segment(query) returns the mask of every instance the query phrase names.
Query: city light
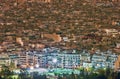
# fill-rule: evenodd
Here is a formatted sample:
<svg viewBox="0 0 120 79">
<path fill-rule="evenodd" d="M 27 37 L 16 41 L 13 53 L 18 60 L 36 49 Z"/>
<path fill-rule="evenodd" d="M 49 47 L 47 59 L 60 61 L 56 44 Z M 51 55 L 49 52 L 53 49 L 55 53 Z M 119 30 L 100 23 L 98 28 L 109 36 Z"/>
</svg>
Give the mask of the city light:
<svg viewBox="0 0 120 79">
<path fill-rule="evenodd" d="M 38 68 L 39 66 L 39 64 L 36 64 L 35 67 Z"/>
<path fill-rule="evenodd" d="M 120 79 L 120 0 L 13 0 L 0 0 L 0 79 Z"/>
<path fill-rule="evenodd" d="M 35 68 L 32 66 L 29 68 L 32 70 Z"/>
<path fill-rule="evenodd" d="M 57 62 L 57 58 L 53 58 L 52 62 L 55 63 Z"/>
</svg>

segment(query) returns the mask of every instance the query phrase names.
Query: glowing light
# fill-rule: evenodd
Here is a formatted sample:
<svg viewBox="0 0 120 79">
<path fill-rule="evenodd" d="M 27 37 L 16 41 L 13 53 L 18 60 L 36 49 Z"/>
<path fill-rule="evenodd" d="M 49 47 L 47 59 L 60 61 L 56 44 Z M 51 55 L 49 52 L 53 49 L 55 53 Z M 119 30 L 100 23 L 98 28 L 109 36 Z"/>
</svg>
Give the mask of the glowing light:
<svg viewBox="0 0 120 79">
<path fill-rule="evenodd" d="M 39 66 L 39 64 L 37 64 L 34 66 L 38 68 Z"/>
<path fill-rule="evenodd" d="M 54 62 L 52 63 L 56 63 L 57 61 L 57 59 L 55 57 L 52 61 Z"/>
<path fill-rule="evenodd" d="M 32 66 L 29 68 L 32 70 L 35 68 Z"/>
</svg>

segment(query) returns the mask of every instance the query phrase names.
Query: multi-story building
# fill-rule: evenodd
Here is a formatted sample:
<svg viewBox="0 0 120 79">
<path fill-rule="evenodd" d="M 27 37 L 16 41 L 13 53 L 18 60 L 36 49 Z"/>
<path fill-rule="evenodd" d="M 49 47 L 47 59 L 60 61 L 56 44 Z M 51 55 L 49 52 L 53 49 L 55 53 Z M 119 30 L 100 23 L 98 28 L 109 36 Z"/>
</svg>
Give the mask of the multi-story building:
<svg viewBox="0 0 120 79">
<path fill-rule="evenodd" d="M 116 54 L 115 54 L 110 51 L 108 51 L 106 52 L 97 53 L 93 54 L 91 61 L 93 66 L 93 67 L 98 68 L 100 68 L 109 67 L 113 69 L 114 68 L 114 64 L 117 59 L 118 58 Z"/>
<path fill-rule="evenodd" d="M 60 60 L 60 65 L 59 63 L 60 67 L 62 67 L 65 68 L 63 67 L 68 68 L 72 68 L 80 66 L 80 54 L 58 54 L 58 56 Z"/>
<path fill-rule="evenodd" d="M 47 54 L 41 54 L 37 55 L 38 57 L 38 63 L 40 67 L 56 67 L 65 68 L 69 68 L 78 67 L 80 64 L 80 54 L 62 54 L 54 53 L 51 53 Z"/>
<path fill-rule="evenodd" d="M 34 52 L 29 52 L 29 54 L 27 54 L 27 58 L 26 59 L 27 63 L 34 63 L 31 65 L 35 65 L 38 64 L 40 68 L 41 67 L 43 67 L 50 68 L 48 67 L 53 68 L 53 67 L 68 68 L 74 68 L 82 66 L 83 67 L 89 67 L 102 68 L 107 67 L 114 68 L 114 63 L 117 59 L 117 55 L 114 54 L 109 51 L 105 52 L 96 52 L 96 53 L 92 55 L 88 52 L 82 52 L 81 54 L 71 53 L 66 53 L 69 51 L 64 52 L 66 51 L 64 51 L 61 53 L 57 51 L 56 53 L 55 50 L 52 50 L 52 51 L 49 49 L 45 49 L 41 52 L 36 53 Z"/>
<path fill-rule="evenodd" d="M 0 65 L 10 65 L 10 61 L 11 63 L 9 56 L 6 54 L 0 54 Z"/>
<path fill-rule="evenodd" d="M 26 54 L 21 54 L 20 53 L 19 58 L 18 64 L 23 65 L 21 66 L 26 66 L 27 64 L 27 58 Z"/>
<path fill-rule="evenodd" d="M 83 53 L 81 54 L 80 55 L 80 60 L 84 62 L 91 62 L 91 57 L 90 53 Z"/>
<path fill-rule="evenodd" d="M 102 52 L 99 51 L 92 55 L 88 52 L 84 51 L 79 54 L 72 50 L 68 51 L 66 50 L 62 51 L 55 48 L 46 48 L 48 49 L 44 49 L 40 51 L 32 51 L 22 52 L 18 55 L 14 54 L 9 54 L 9 56 L 5 58 L 2 56 L 0 56 L 1 57 L 3 58 L 0 58 L 0 64 L 2 64 L 1 62 L 13 62 L 16 64 L 14 65 L 20 64 L 22 66 L 27 67 L 39 65 L 39 67 L 51 68 L 55 67 L 64 68 L 72 68 L 81 67 L 79 66 L 84 67 L 88 67 L 103 68 L 107 67 L 114 68 L 114 64 L 118 57 L 119 56 L 115 54 L 110 51 Z"/>
<path fill-rule="evenodd" d="M 38 60 L 37 64 L 39 64 L 39 67 L 46 67 L 47 65 L 46 66 L 47 62 L 46 60 L 47 58 L 48 57 L 43 54 L 38 54 L 40 55 L 36 55 L 38 56 Z"/>
<path fill-rule="evenodd" d="M 17 68 L 18 63 L 19 59 L 19 55 L 17 54 L 9 54 L 9 58 L 12 63 L 14 63 L 15 67 Z"/>
</svg>

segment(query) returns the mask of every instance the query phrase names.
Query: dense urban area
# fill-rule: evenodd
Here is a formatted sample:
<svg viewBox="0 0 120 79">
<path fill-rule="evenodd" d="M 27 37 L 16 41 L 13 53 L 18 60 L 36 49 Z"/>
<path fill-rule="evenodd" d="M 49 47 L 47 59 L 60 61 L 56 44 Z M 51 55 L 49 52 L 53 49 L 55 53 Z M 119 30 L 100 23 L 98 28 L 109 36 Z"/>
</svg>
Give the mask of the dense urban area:
<svg viewBox="0 0 120 79">
<path fill-rule="evenodd" d="M 120 0 L 0 0 L 0 79 L 120 79 L 120 58 L 119 53 L 120 55 Z"/>
<path fill-rule="evenodd" d="M 89 0 L 80 0 L 82 1 L 74 0 L 68 1 L 66 0 L 46 2 L 35 2 L 24 0 L 18 0 L 17 4 L 15 0 L 1 0 L 0 11 L 0 40 L 0 51 L 6 52 L 10 50 L 13 52 L 21 51 L 22 50 L 37 49 L 43 48 L 47 46 L 53 46 L 65 49 L 80 49 L 78 50 L 85 49 L 91 50 L 94 49 L 107 50 L 109 49 L 118 51 L 117 50 L 116 48 L 119 48 L 120 38 L 120 14 L 119 16 L 120 10 L 120 6 L 119 2 L 115 2 L 115 1 L 111 2 L 106 0 L 106 2 L 103 0 L 103 2 L 99 2 L 95 4 Z M 20 1 L 24 1 L 22 2 L 20 4 Z"/>
</svg>

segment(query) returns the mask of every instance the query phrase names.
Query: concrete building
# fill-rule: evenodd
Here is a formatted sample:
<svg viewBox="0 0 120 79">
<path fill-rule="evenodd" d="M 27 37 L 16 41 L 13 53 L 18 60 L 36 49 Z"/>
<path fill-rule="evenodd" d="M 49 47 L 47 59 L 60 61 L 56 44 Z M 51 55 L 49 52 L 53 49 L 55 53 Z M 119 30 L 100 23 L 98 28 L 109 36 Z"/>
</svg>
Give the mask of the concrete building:
<svg viewBox="0 0 120 79">
<path fill-rule="evenodd" d="M 40 67 L 56 67 L 65 68 L 69 68 L 78 67 L 80 64 L 80 54 L 64 54 L 52 53 L 50 54 L 41 54 L 37 55 L 38 57 L 38 63 Z"/>
<path fill-rule="evenodd" d="M 115 68 L 114 64 L 118 57 L 116 54 L 112 53 L 109 51 L 98 53 L 96 51 L 96 53 L 92 55 L 88 52 L 84 52 L 80 54 L 72 53 L 67 53 L 68 51 L 65 52 L 64 50 L 64 53 L 56 52 L 51 51 L 50 49 L 46 49 L 46 51 L 44 48 L 44 51 L 32 54 L 34 52 L 31 52 L 31 54 L 27 54 L 27 59 L 26 57 L 27 64 L 28 62 L 30 66 L 30 63 L 34 63 L 31 65 L 35 66 L 37 64 L 40 66 L 38 67 L 49 68 L 57 67 L 62 68 L 74 68 L 82 66 L 83 67 L 88 67 L 103 68 L 109 67 L 113 69 Z M 23 60 L 25 60 L 24 57 Z M 22 60 L 21 58 L 20 60 Z M 42 53 L 43 52 L 45 53 Z"/>
<path fill-rule="evenodd" d="M 112 51 L 101 52 L 100 54 L 100 51 L 95 53 L 92 55 L 88 52 L 84 51 L 79 54 L 74 51 L 74 52 L 73 54 L 73 50 L 67 51 L 69 50 L 60 51 L 59 49 L 55 48 L 48 48 L 44 49 L 40 51 L 32 51 L 22 52 L 18 55 L 16 54 L 9 54 L 9 56 L 7 55 L 1 55 L 0 58 L 0 62 L 1 60 L 0 64 L 5 64 L 5 63 L 9 65 L 11 62 L 15 63 L 16 67 L 18 64 L 22 66 L 20 67 L 29 67 L 34 66 L 34 68 L 37 64 L 39 67 L 46 68 L 55 68 L 53 67 L 62 68 L 72 68 L 83 67 L 87 67 L 104 68 L 109 67 L 113 69 L 119 67 L 119 61 L 115 61 L 118 60 L 119 60 L 119 58 L 117 54 L 110 52 Z"/>
<path fill-rule="evenodd" d="M 75 68 L 79 66 L 80 66 L 81 61 L 80 60 L 80 54 L 58 54 L 58 58 L 59 57 L 61 61 L 60 62 L 60 67 L 65 68 Z"/>
<path fill-rule="evenodd" d="M 10 61 L 11 63 L 9 56 L 6 54 L 0 54 L 0 65 L 10 65 Z"/>
</svg>

